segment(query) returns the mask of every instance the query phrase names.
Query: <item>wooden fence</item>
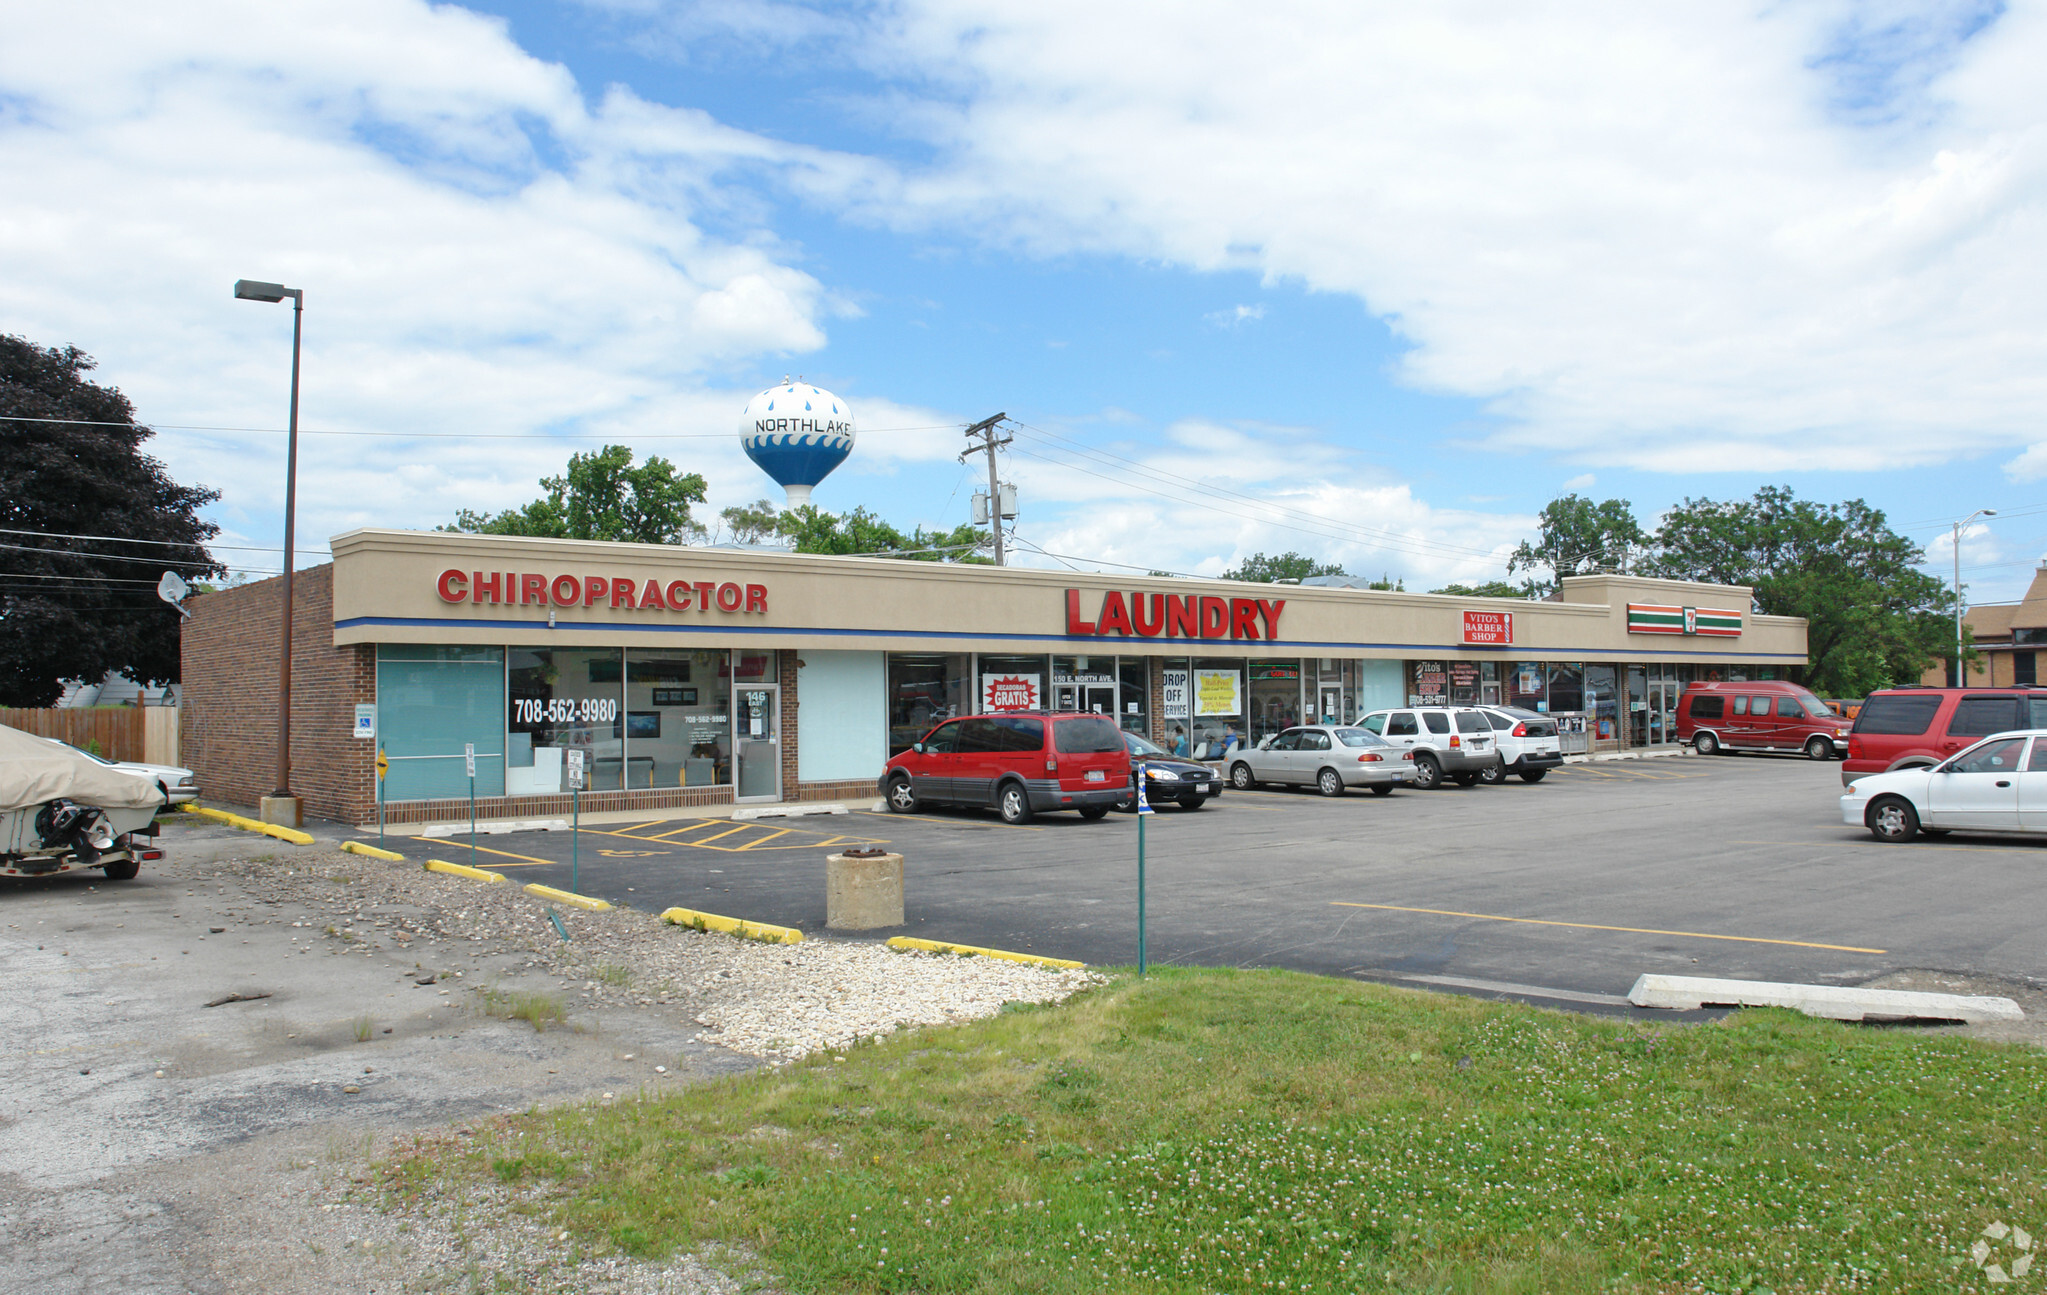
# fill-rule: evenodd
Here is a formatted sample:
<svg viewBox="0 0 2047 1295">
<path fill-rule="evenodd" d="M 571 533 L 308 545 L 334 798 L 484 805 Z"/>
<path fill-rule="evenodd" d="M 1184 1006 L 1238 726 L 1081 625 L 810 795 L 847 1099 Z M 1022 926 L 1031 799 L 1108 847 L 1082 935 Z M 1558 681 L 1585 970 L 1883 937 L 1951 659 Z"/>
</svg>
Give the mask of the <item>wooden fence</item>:
<svg viewBox="0 0 2047 1295">
<path fill-rule="evenodd" d="M 113 760 L 178 765 L 178 710 L 174 707 L 117 707 L 42 708 L 38 709 L 0 708 L 0 725 L 58 739 Z"/>
</svg>

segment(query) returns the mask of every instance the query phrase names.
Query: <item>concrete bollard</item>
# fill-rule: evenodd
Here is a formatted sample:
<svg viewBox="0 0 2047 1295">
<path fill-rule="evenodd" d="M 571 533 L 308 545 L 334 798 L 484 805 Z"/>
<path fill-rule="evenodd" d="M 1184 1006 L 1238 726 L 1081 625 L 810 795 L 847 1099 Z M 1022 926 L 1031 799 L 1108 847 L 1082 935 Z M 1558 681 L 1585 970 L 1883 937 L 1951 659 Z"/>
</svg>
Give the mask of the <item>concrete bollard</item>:
<svg viewBox="0 0 2047 1295">
<path fill-rule="evenodd" d="M 905 923 L 903 855 L 881 852 L 870 854 L 852 851 L 827 857 L 827 929 L 864 930 L 900 926 Z"/>
</svg>

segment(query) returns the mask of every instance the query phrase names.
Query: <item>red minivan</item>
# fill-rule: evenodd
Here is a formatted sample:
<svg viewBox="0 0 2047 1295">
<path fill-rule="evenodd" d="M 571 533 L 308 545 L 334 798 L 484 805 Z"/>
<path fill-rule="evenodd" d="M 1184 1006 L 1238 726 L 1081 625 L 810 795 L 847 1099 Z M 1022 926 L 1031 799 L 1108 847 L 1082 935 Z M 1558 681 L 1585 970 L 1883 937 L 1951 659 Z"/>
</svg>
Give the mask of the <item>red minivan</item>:
<svg viewBox="0 0 2047 1295">
<path fill-rule="evenodd" d="M 2047 727 L 2047 688 L 1990 688 L 1916 687 L 1878 690 L 1870 694 L 1856 717 L 1841 778 L 1844 786 L 1868 775 L 1936 764 L 1991 733 Z"/>
<path fill-rule="evenodd" d="M 1089 819 L 1102 819 L 1131 783 L 1130 761 L 1121 733 L 1112 719 L 1099 714 L 1030 711 L 987 714 L 945 721 L 891 761 L 878 782 L 892 812 L 911 813 L 926 805 L 942 803 L 996 808 L 1006 823 L 1025 823 L 1037 812 L 1072 809 Z"/>
<path fill-rule="evenodd" d="M 1846 755 L 1851 723 L 1805 687 L 1782 681 L 1700 682 L 1688 685 L 1679 702 L 1676 731 L 1678 742 L 1692 745 L 1699 754 L 1708 755 L 1723 751 L 1763 751 L 1802 752 L 1815 761 Z"/>
</svg>

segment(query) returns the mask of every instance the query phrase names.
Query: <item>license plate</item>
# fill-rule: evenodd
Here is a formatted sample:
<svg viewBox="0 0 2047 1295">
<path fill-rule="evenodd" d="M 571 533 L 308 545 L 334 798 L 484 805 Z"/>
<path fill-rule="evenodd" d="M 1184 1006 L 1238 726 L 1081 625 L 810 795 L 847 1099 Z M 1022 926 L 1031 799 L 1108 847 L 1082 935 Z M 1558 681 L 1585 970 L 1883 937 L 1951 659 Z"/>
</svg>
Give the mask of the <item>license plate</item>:
<svg viewBox="0 0 2047 1295">
<path fill-rule="evenodd" d="M 1197 785 L 1195 789 L 1197 794 L 1208 794 L 1211 789 L 1209 783 L 1202 783 Z"/>
<path fill-rule="evenodd" d="M 1085 781 L 1092 783 L 1105 782 L 1107 776 L 1105 771 L 1099 770 L 1090 770 L 1085 773 Z"/>
</svg>

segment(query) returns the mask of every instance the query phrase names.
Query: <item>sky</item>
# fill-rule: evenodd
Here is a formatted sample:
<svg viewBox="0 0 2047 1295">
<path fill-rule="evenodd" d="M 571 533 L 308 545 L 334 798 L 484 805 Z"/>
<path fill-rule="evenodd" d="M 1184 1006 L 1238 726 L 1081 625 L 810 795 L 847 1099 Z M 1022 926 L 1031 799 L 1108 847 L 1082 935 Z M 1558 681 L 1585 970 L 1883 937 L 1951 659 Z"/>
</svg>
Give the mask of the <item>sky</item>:
<svg viewBox="0 0 2047 1295">
<path fill-rule="evenodd" d="M 1506 557 L 1559 494 L 1628 499 L 1647 528 L 1671 505 L 1783 485 L 1820 502 L 1866 498 L 1951 574 L 1953 524 L 1985 507 L 1960 546 L 1972 602 L 2018 598 L 2047 549 L 2047 26 L 2047 3 L 1447 3 L 1430 6 L 941 0 L 836 4 L 639 0 L 188 0 L 178 5 L 79 0 L 16 8 L 0 59 L 0 331 L 89 352 L 158 434 L 151 446 L 179 481 L 220 489 L 221 556 L 254 573 L 279 566 L 291 308 L 232 299 L 238 277 L 305 290 L 299 561 L 321 561 L 325 537 L 363 525 L 422 528 L 527 501 L 570 454 L 618 442 L 705 475 L 716 511 L 780 493 L 739 450 L 738 413 L 756 390 L 798 374 L 851 404 L 860 443 L 814 501 L 931 528 L 964 522 L 985 468 L 959 459 L 964 424 L 1006 412 L 1023 563 L 1218 574 L 1255 552 L 1296 551 L 1417 590 L 1506 576 Z"/>
</svg>

